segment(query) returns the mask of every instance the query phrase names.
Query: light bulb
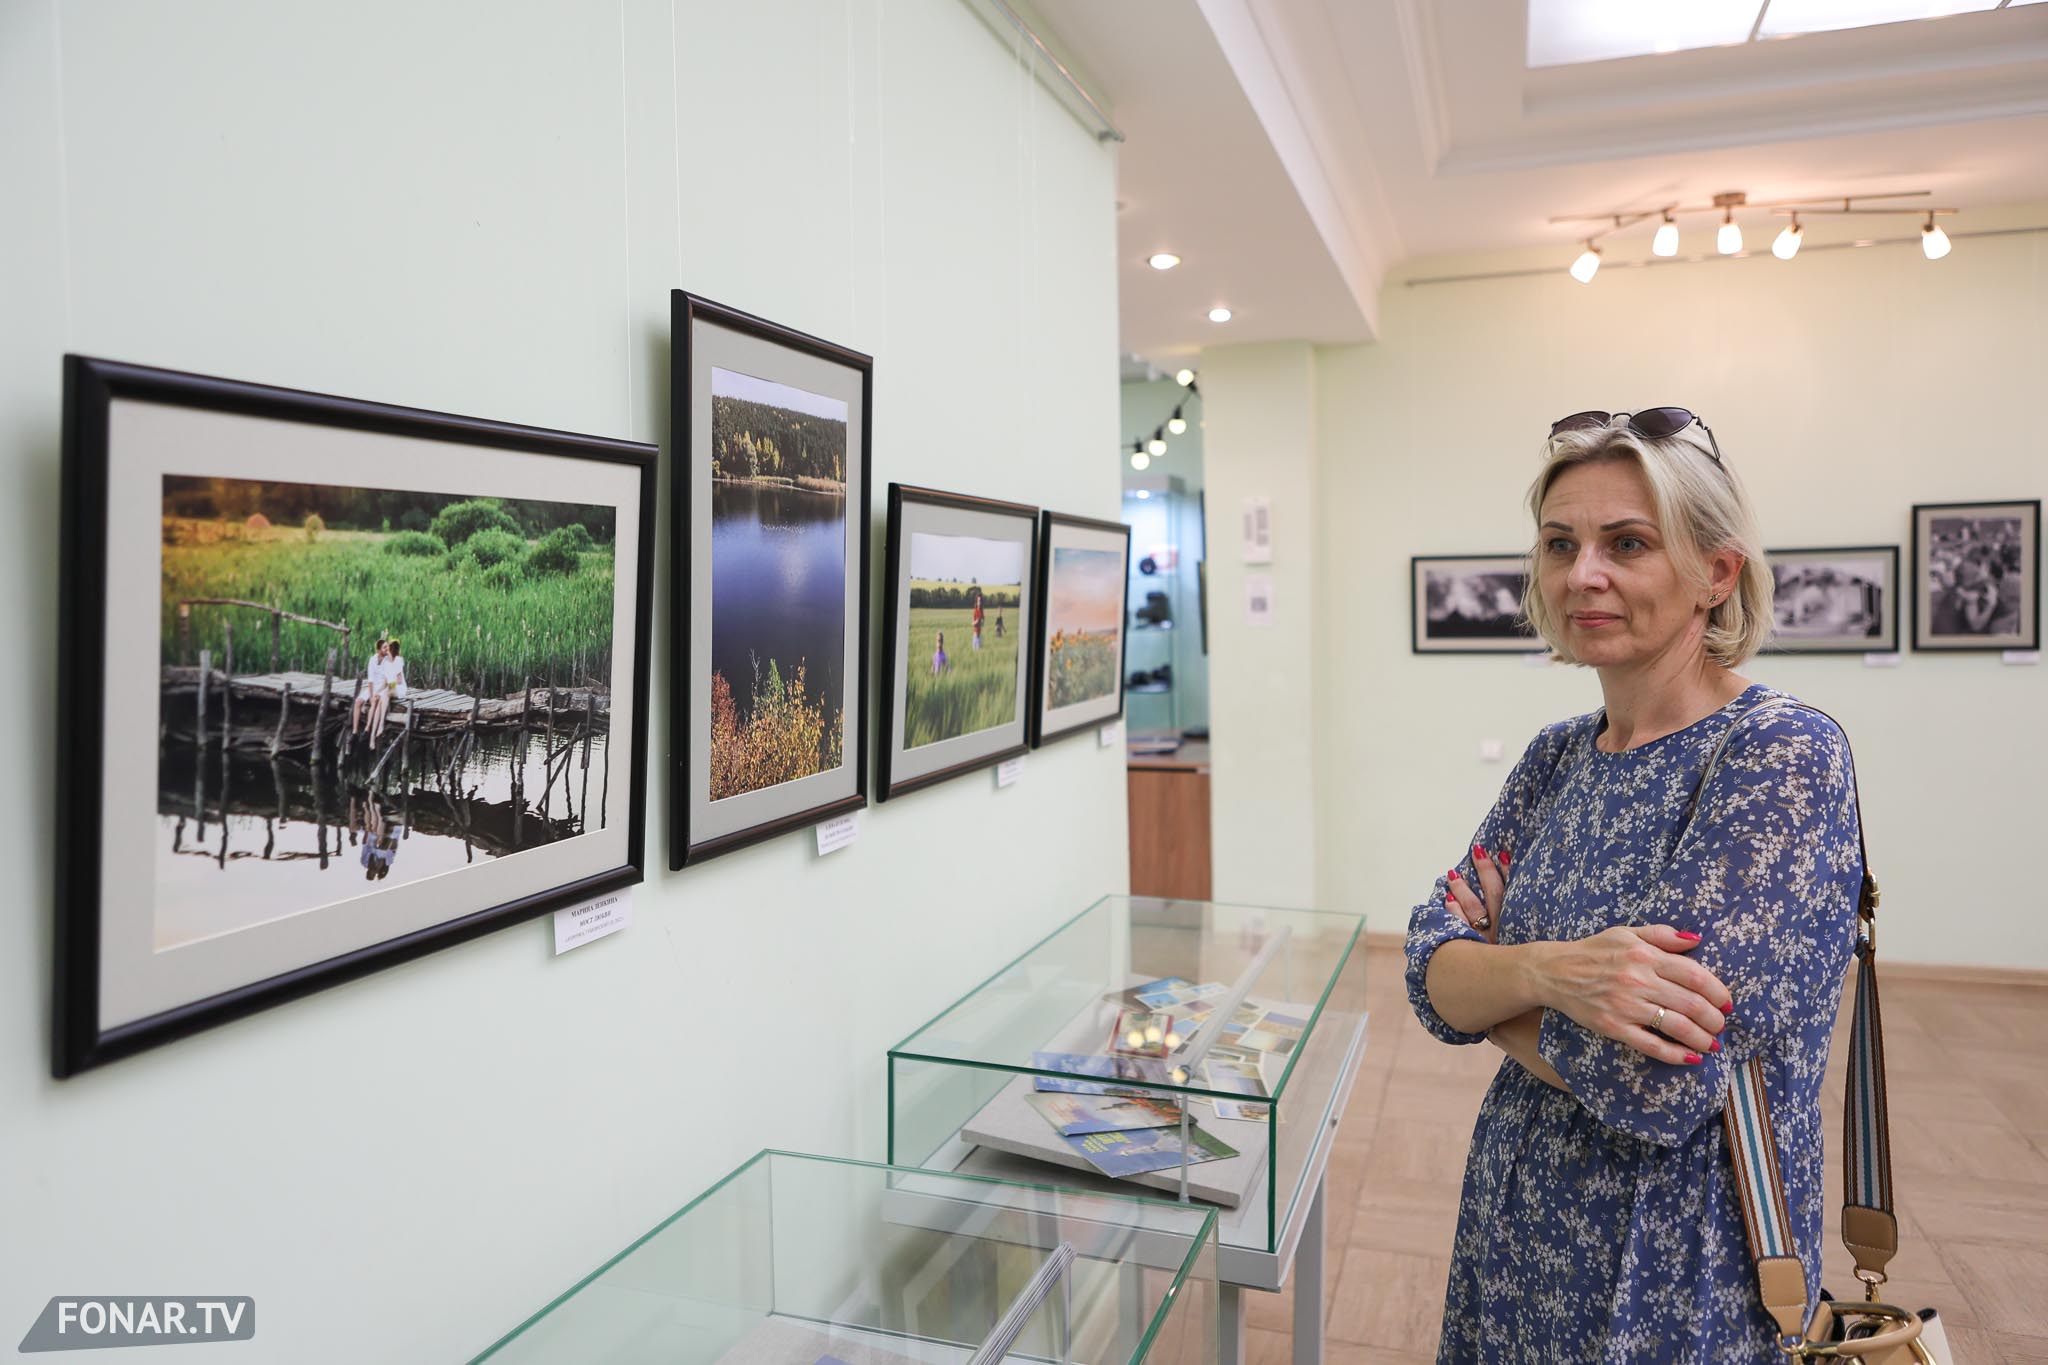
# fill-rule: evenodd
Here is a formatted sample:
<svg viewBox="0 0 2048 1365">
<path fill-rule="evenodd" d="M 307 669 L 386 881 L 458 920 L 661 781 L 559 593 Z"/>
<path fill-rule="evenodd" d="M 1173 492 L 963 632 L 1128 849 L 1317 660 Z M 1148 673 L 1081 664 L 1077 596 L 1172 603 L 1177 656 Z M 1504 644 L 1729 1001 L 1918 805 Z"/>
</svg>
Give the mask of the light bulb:
<svg viewBox="0 0 2048 1365">
<path fill-rule="evenodd" d="M 1931 220 L 1923 229 L 1922 246 L 1926 259 L 1937 260 L 1946 256 L 1952 248 L 1949 237 L 1942 228 L 1935 224 Z"/>
<path fill-rule="evenodd" d="M 1187 424 L 1184 418 L 1175 416 L 1166 423 L 1169 434 L 1178 435 L 1184 434 L 1187 428 Z"/>
<path fill-rule="evenodd" d="M 1169 270 L 1181 263 L 1181 258 L 1175 254 L 1164 252 L 1153 254 L 1148 260 L 1148 264 L 1156 270 L 1164 271 Z"/>
<path fill-rule="evenodd" d="M 1130 463 L 1133 470 L 1142 471 L 1148 468 L 1152 458 L 1145 452 L 1141 450 L 1133 453 L 1130 457 Z"/>
<path fill-rule="evenodd" d="M 1743 248 L 1743 240 L 1740 227 L 1733 222 L 1732 215 L 1725 219 L 1723 225 L 1718 229 L 1716 242 L 1719 253 L 1725 255 L 1731 255 L 1741 252 Z"/>
<path fill-rule="evenodd" d="M 1144 1031 L 1144 1041 L 1151 1043 L 1157 1043 L 1163 1038 L 1163 1030 L 1158 1025 L 1147 1025 Z"/>
<path fill-rule="evenodd" d="M 1599 251 L 1589 245 L 1570 267 L 1570 273 L 1580 284 L 1589 283 L 1599 269 L 1601 261 Z"/>
<path fill-rule="evenodd" d="M 1796 255 L 1802 243 L 1803 229 L 1796 221 L 1784 228 L 1774 241 L 1772 247 L 1773 255 L 1782 260 L 1790 260 Z"/>
<path fill-rule="evenodd" d="M 1185 387 L 1191 385 L 1195 377 L 1195 373 L 1191 369 L 1183 368 L 1176 373 L 1175 382 L 1179 385 Z"/>
<path fill-rule="evenodd" d="M 1139 500 L 1149 500 L 1150 494 L 1149 490 L 1141 489 L 1135 491 L 1135 497 Z"/>
<path fill-rule="evenodd" d="M 1163 457 L 1167 452 L 1167 444 L 1163 439 L 1155 438 L 1148 443 L 1147 450 L 1152 457 Z"/>
<path fill-rule="evenodd" d="M 1128 1048 L 1135 1050 L 1142 1048 L 1145 1040 L 1143 1035 L 1140 1031 L 1132 1030 L 1125 1035 L 1125 1043 Z"/>
<path fill-rule="evenodd" d="M 1169 1033 L 1164 1037 L 1168 1051 L 1178 1050 L 1184 1039 L 1177 1033 Z"/>
<path fill-rule="evenodd" d="M 1667 217 L 1655 233 L 1652 244 L 1652 254 L 1659 257 L 1671 257 L 1676 255 L 1679 243 L 1679 232 L 1677 224 Z"/>
<path fill-rule="evenodd" d="M 1211 309 L 1208 313 L 1209 320 L 1215 323 L 1221 323 L 1229 321 L 1232 316 L 1232 312 L 1229 308 L 1219 306 Z"/>
</svg>

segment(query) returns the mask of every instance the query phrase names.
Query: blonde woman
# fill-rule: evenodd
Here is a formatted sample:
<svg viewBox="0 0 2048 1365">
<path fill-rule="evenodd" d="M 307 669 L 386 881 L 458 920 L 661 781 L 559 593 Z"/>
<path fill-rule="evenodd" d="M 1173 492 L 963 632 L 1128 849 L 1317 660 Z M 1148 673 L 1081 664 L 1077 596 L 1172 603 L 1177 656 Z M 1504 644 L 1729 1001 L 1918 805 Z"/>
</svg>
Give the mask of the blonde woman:
<svg viewBox="0 0 2048 1365">
<path fill-rule="evenodd" d="M 1446 1043 L 1494 1045 L 1506 1055 L 1480 1110 L 1467 1165 L 1439 1353 L 1439 1361 L 1772 1362 L 1780 1355 L 1756 1285 L 1720 1118 L 1732 1068 L 1760 1057 L 1796 1240 L 1816 1295 L 1823 1196 L 1819 1092 L 1853 933 L 1862 872 L 1849 755 L 1842 732 L 1809 707 L 1783 705 L 1744 721 L 1773 692 L 1736 672 L 1769 634 L 1773 586 L 1746 498 L 1706 425 L 1682 408 L 1580 413 L 1555 423 L 1529 501 L 1536 534 L 1523 610 L 1560 659 L 1597 673 L 1603 708 L 1545 728 L 1531 743 L 1461 859 L 1412 915 L 1407 942 L 1407 992 L 1424 1026 Z M 1703 788 L 1706 763 L 1725 736 L 1727 744 Z"/>
</svg>

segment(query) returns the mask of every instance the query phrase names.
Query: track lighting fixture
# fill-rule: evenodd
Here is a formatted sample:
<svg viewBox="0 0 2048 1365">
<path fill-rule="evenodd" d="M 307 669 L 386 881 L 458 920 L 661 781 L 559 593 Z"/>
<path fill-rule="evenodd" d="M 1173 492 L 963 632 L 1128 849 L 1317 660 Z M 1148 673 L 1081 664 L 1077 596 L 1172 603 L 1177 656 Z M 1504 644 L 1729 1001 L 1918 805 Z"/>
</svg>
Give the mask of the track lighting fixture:
<svg viewBox="0 0 2048 1365">
<path fill-rule="evenodd" d="M 1570 268 L 1570 272 L 1574 279 L 1583 284 L 1590 283 L 1600 266 L 1600 252 L 1589 243 Z"/>
<path fill-rule="evenodd" d="M 1935 219 L 1958 212 L 1954 209 L 1885 204 L 1866 208 L 1865 203 L 1925 197 L 1930 191 L 1906 191 L 1887 194 L 1800 198 L 1752 203 L 1742 191 L 1713 194 L 1711 204 L 1683 205 L 1674 203 L 1621 213 L 1567 215 L 1550 218 L 1551 223 L 1603 223 L 1582 241 L 1583 249 L 1570 266 L 1572 278 L 1588 284 L 1602 266 L 1601 240 L 1646 220 L 1659 220 L 1649 249 L 1655 258 L 1676 258 L 1679 242 L 1678 215 L 1718 212 L 1722 219 L 1716 233 L 1716 251 L 1723 257 L 1745 255 L 1743 227 L 1735 218 L 1735 209 L 1767 209 L 1791 218 L 1771 243 L 1772 254 L 1781 260 L 1793 260 L 1803 244 L 1804 228 L 1800 217 L 1814 214 L 1925 215 L 1921 243 L 1928 260 L 1939 260 L 1951 250 L 1951 241 Z M 1624 261 L 1627 267 L 1651 263 L 1639 261 Z"/>
<path fill-rule="evenodd" d="M 1651 247 L 1653 255 L 1661 257 L 1671 257 L 1676 255 L 1679 243 L 1679 233 L 1677 225 L 1667 210 L 1663 215 L 1663 221 L 1656 231 Z"/>
<path fill-rule="evenodd" d="M 1716 243 L 1717 251 L 1723 255 L 1731 255 L 1739 253 L 1744 245 L 1740 226 L 1733 221 L 1732 208 L 1725 212 L 1723 225 L 1717 230 Z"/>
<path fill-rule="evenodd" d="M 1946 256 L 1951 251 L 1951 243 L 1946 233 L 1935 221 L 1935 215 L 1930 211 L 1923 229 L 1921 245 L 1927 260 L 1938 260 Z"/>
<path fill-rule="evenodd" d="M 1790 222 L 1778 235 L 1772 246 L 1772 255 L 1781 260 L 1790 260 L 1797 254 L 1803 235 L 1803 230 L 1798 221 L 1797 213 L 1795 211 Z"/>
</svg>

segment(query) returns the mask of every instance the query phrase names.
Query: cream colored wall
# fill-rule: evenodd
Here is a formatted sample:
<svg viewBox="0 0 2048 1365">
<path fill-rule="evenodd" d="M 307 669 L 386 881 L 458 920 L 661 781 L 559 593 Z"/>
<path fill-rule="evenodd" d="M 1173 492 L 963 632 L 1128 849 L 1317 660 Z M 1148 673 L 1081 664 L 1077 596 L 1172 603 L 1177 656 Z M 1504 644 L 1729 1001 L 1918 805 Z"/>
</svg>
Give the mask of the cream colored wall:
<svg viewBox="0 0 2048 1365">
<path fill-rule="evenodd" d="M 1909 561 L 1911 503 L 2048 495 L 2048 428 L 2036 411 L 2048 363 L 2048 234 L 1958 240 L 1950 258 L 1931 264 L 1911 245 L 1601 273 L 1589 287 L 1563 276 L 1410 287 L 1388 284 L 1381 344 L 1318 351 L 1319 564 L 1327 609 L 1315 634 L 1318 900 L 1366 912 L 1374 929 L 1391 932 L 1459 852 L 1525 743 L 1542 724 L 1599 706 L 1597 678 L 1574 668 L 1529 669 L 1519 657 L 1413 656 L 1409 650 L 1409 555 L 1521 551 L 1531 535 L 1523 500 L 1549 420 L 1574 410 L 1680 404 L 1705 414 L 1754 498 L 1768 547 L 1898 543 Z M 1859 758 L 1872 860 L 1884 887 L 1883 948 L 1890 960 L 2048 968 L 2048 923 L 2032 866 L 2048 769 L 2048 668 L 2003 665 L 1998 655 L 1907 654 L 1897 669 L 1865 668 L 1858 657 L 1759 658 L 1744 671 L 1820 705 L 1844 722 Z M 1418 263 L 1407 276 L 1559 264 L 1552 254 Z M 1972 215 L 1959 228 L 2048 223 L 2045 207 Z M 1226 794 L 1218 761 L 1217 803 L 1257 826 L 1259 798 Z M 1505 742 L 1503 763 L 1478 759 L 1485 738 Z M 1219 704 L 1218 736 L 1237 723 Z"/>
<path fill-rule="evenodd" d="M 0 786 L 0 1332 L 21 1333 L 56 1292 L 253 1294 L 259 1347 L 190 1347 L 191 1360 L 392 1361 L 464 1359 L 765 1144 L 879 1159 L 885 1146 L 884 1051 L 955 996 L 1128 876 L 1122 753 L 1081 738 L 1033 753 L 1013 788 L 978 774 L 867 812 L 859 842 L 821 861 L 808 834 L 785 837 L 641 887 L 629 931 L 555 960 L 546 922 L 529 923 L 63 1082 L 47 1077 L 55 739 L 44 722 L 57 634 L 59 359 L 65 350 L 572 430 L 658 439 L 667 429 L 668 290 L 680 285 L 875 354 L 873 553 L 889 479 L 953 488 L 1106 518 L 1117 516 L 1114 158 L 1054 102 L 966 5 L 948 0 L 627 0 L 621 5 L 153 3 L 17 0 L 0 10 L 0 449 L 13 495 L 0 503 L 0 628 L 15 646 L 14 734 Z M 666 584 L 656 599 L 654 743 L 667 733 Z M 650 795 L 650 866 L 664 868 L 668 794 L 658 761 Z"/>
</svg>

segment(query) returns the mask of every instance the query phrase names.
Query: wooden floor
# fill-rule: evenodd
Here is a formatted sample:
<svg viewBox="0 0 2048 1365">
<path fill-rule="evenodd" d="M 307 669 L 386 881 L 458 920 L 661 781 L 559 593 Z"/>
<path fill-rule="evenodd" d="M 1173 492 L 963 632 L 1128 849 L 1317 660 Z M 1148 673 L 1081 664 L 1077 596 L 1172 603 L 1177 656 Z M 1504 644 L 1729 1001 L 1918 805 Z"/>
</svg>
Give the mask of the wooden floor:
<svg viewBox="0 0 2048 1365">
<path fill-rule="evenodd" d="M 1958 984 L 1885 976 L 1884 1007 L 1901 1248 L 1885 1298 L 1908 1307 L 1938 1306 L 1958 1365 L 2048 1361 L 2048 986 Z M 1453 1048 L 1425 1035 L 1405 1002 L 1399 951 L 1375 945 L 1369 963 L 1372 1022 L 1368 1057 L 1342 1127 L 1328 1183 L 1327 1365 L 1433 1360 L 1464 1162 L 1476 1109 L 1501 1055 L 1489 1046 Z M 1839 1134 L 1848 1011 L 1844 1007 L 1826 1087 L 1830 1208 L 1824 1282 L 1838 1296 L 1858 1295 L 1834 1222 L 1840 1187 Z M 1248 1294 L 1248 1354 L 1254 1365 L 1288 1365 L 1292 1295 Z"/>
</svg>

